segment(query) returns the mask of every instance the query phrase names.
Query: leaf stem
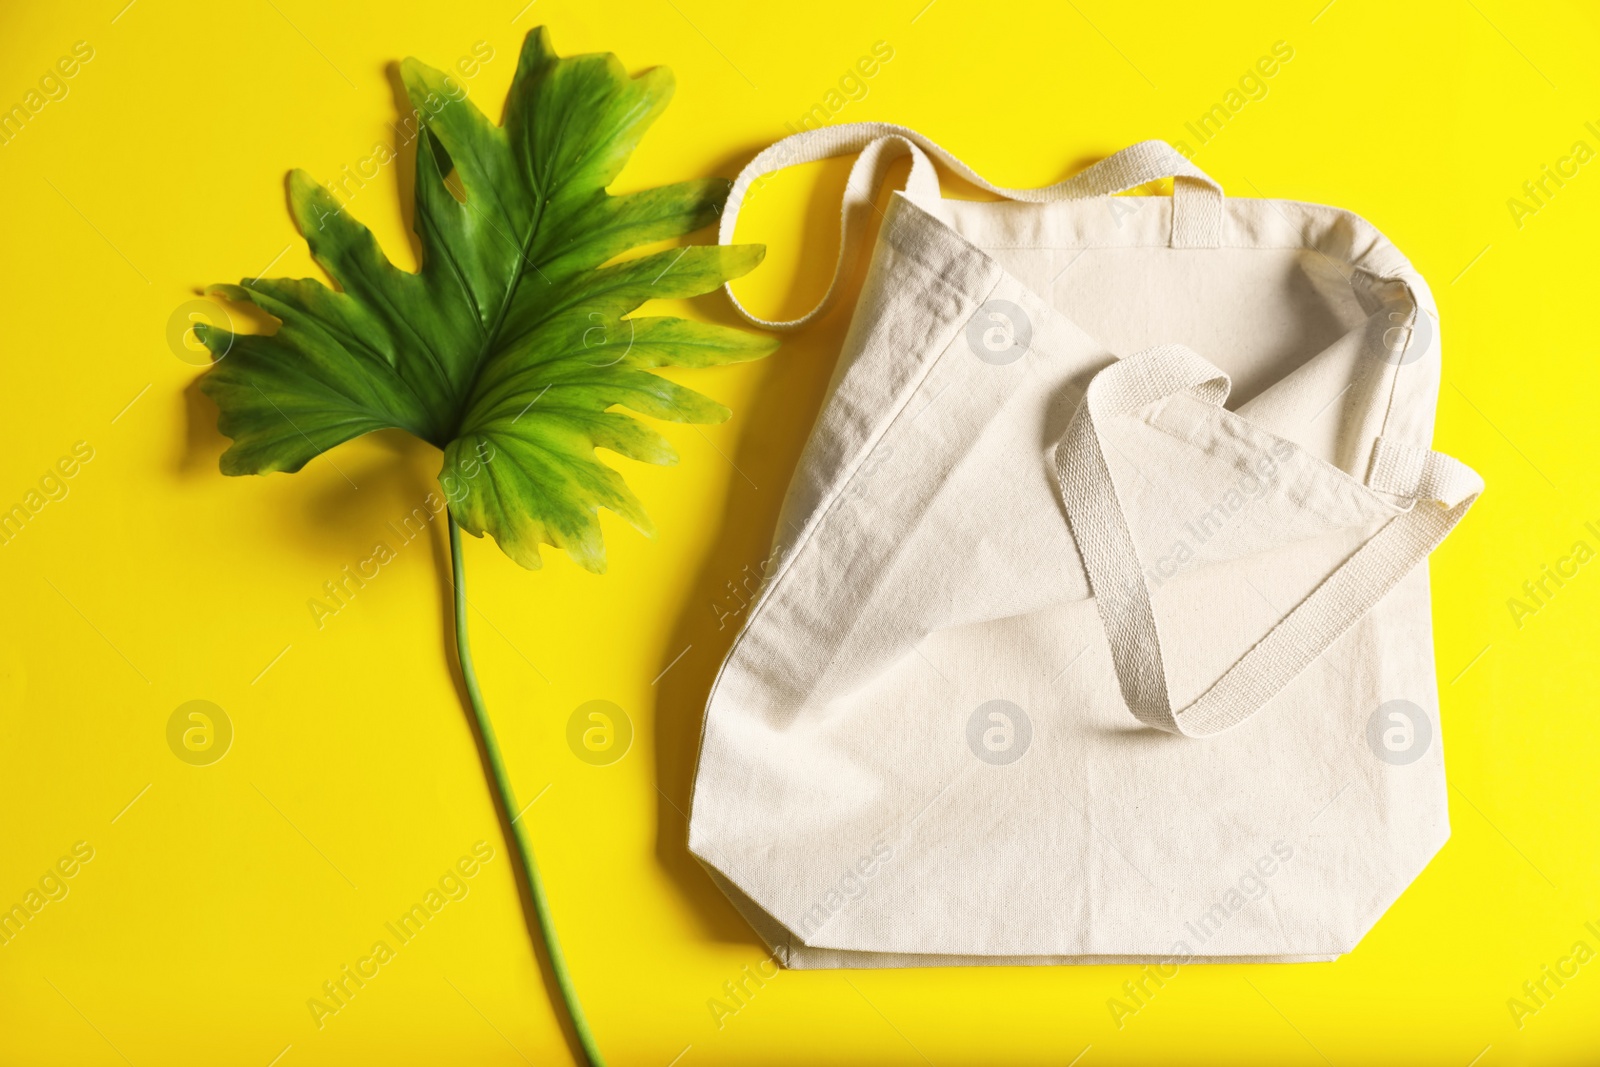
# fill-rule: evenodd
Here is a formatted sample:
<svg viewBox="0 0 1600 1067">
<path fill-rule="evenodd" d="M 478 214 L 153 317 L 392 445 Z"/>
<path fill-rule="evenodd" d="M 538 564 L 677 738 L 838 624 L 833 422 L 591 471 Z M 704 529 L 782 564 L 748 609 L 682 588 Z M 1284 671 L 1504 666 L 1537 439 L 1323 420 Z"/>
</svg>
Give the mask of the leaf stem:
<svg viewBox="0 0 1600 1067">
<path fill-rule="evenodd" d="M 566 965 L 528 833 L 521 823 L 515 797 L 494 732 L 480 692 L 469 647 L 463 564 L 459 528 L 453 516 L 447 516 L 452 563 L 454 599 L 454 626 L 458 659 L 469 702 L 489 761 L 496 797 L 501 806 L 521 861 L 525 882 L 545 945 L 552 972 L 586 1060 L 591 1067 L 604 1067 L 604 1062 L 587 1023 Z"/>
</svg>

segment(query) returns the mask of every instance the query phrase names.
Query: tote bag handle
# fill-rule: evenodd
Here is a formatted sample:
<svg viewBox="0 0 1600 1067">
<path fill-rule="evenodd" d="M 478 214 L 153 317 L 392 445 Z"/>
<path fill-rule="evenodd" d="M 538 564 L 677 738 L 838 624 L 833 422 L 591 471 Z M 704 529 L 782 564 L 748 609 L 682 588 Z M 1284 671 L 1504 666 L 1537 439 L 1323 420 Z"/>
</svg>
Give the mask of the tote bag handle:
<svg viewBox="0 0 1600 1067">
<path fill-rule="evenodd" d="M 1185 709 L 1173 707 L 1158 627 L 1137 551 L 1107 466 L 1098 425 L 1181 391 L 1220 408 L 1229 392 L 1229 380 L 1224 373 L 1185 346 L 1167 344 L 1132 355 L 1097 372 L 1056 451 L 1056 465 L 1069 523 L 1091 585 L 1125 703 L 1143 724 L 1190 737 L 1206 737 L 1242 723 L 1317 658 L 1439 544 L 1481 493 L 1484 483 L 1474 471 L 1448 455 L 1388 438 L 1377 438 L 1365 486 L 1409 501 L 1409 506 L 1383 526 Z"/>
<path fill-rule="evenodd" d="M 780 140 L 755 156 L 741 171 L 730 190 L 719 225 L 719 244 L 731 244 L 741 206 L 755 180 L 791 166 L 859 152 L 842 197 L 839 253 L 827 292 L 813 309 L 795 320 L 779 321 L 763 319 L 749 312 L 726 284 L 724 289 L 737 312 L 754 326 L 775 330 L 797 330 L 824 314 L 837 298 L 846 265 L 851 262 L 862 228 L 889 163 L 909 153 L 913 161 L 905 192 L 914 197 L 936 200 L 940 195 L 938 179 L 930 154 L 973 185 L 1012 201 L 1040 203 L 1111 195 L 1166 177 L 1175 178 L 1170 245 L 1175 248 L 1215 248 L 1222 242 L 1223 188 L 1164 141 L 1152 140 L 1134 144 L 1053 185 L 1026 190 L 993 185 L 935 142 L 903 126 L 881 123 L 853 123 L 802 132 Z"/>
</svg>

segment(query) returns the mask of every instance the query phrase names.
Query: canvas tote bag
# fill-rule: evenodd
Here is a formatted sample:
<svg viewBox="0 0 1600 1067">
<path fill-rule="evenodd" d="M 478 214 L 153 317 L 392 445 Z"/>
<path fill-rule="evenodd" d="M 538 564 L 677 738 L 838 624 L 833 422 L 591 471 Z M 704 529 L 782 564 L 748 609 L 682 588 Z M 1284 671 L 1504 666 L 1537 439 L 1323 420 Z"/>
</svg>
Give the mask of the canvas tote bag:
<svg viewBox="0 0 1600 1067">
<path fill-rule="evenodd" d="M 786 499 L 770 567 L 709 697 L 694 789 L 689 846 L 783 964 L 794 967 L 1326 960 L 1352 949 L 1449 836 L 1425 559 L 1482 490 L 1476 473 L 1430 448 L 1440 369 L 1435 307 L 1424 280 L 1375 228 L 1346 210 L 1288 201 L 1234 198 L 1162 141 L 1141 142 L 1050 188 L 997 189 L 922 136 L 892 125 L 856 124 L 797 134 L 760 153 L 736 180 L 720 228 L 727 243 L 752 181 L 783 166 L 858 152 L 844 200 L 839 267 L 822 306 L 795 322 L 750 321 L 772 329 L 800 328 L 831 304 L 888 163 L 910 154 L 910 178 L 883 214 L 871 264 L 829 392 Z M 943 199 L 932 156 L 1002 202 Z M 1175 178 L 1172 197 L 1110 197 L 1163 177 Z"/>
</svg>

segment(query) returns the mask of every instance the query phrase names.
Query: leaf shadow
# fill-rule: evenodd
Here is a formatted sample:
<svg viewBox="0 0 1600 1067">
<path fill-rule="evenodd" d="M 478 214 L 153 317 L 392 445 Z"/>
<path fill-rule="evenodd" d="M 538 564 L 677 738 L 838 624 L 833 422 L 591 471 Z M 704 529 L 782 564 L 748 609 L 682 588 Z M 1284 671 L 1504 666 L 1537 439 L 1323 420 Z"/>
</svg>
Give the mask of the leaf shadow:
<svg viewBox="0 0 1600 1067">
<path fill-rule="evenodd" d="M 185 421 L 182 445 L 173 467 L 174 472 L 182 478 L 215 477 L 220 459 L 229 442 L 217 429 L 219 412 L 214 402 L 200 390 L 201 376 L 197 375 L 186 384 L 182 391 Z"/>
<path fill-rule="evenodd" d="M 366 531 L 386 518 L 397 519 L 421 504 L 428 493 L 437 489 L 428 468 L 437 464 L 438 449 L 400 429 L 385 429 L 362 435 L 360 452 L 339 446 L 322 453 L 310 462 L 328 465 L 337 472 L 333 477 L 321 477 L 305 495 L 298 517 L 319 531 Z M 374 497 L 383 502 L 374 507 Z"/>
<path fill-rule="evenodd" d="M 181 449 L 173 462 L 172 471 L 183 479 L 215 474 L 221 454 L 230 442 L 217 429 L 219 412 L 214 402 L 201 391 L 200 383 L 205 374 L 197 373 L 182 389 L 185 423 Z M 210 299 L 217 307 L 216 322 L 232 331 L 242 322 L 250 328 L 248 332 L 269 333 L 276 329 L 277 321 L 253 304 L 230 302 L 215 296 L 207 297 L 202 287 L 194 290 L 195 299 Z M 202 371 L 209 368 L 197 367 Z"/>
<path fill-rule="evenodd" d="M 395 156 L 391 163 L 396 169 L 396 182 L 404 234 L 413 258 L 419 269 L 423 261 L 423 252 L 420 240 L 415 230 L 415 189 L 418 145 L 421 141 L 421 120 L 412 106 L 401 75 L 401 63 L 391 61 L 384 65 L 384 73 L 390 87 L 397 118 L 390 126 L 395 136 L 390 146 Z"/>
</svg>

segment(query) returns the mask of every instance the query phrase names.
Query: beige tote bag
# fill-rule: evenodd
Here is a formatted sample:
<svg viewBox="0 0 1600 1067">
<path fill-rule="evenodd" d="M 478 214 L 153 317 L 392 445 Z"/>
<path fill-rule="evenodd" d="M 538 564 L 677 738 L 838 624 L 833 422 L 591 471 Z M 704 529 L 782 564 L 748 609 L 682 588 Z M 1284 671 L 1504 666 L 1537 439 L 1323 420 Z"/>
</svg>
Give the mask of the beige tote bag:
<svg viewBox="0 0 1600 1067">
<path fill-rule="evenodd" d="M 829 305 L 888 163 L 910 154 L 908 188 L 892 197 L 832 385 L 787 496 L 773 567 L 709 695 L 694 792 L 689 846 L 783 964 L 798 967 L 1327 960 L 1352 949 L 1449 836 L 1425 560 L 1483 488 L 1473 471 L 1430 447 L 1440 370 L 1435 307 L 1423 279 L 1373 226 L 1344 210 L 1289 201 L 1224 198 L 1219 186 L 1163 142 L 1141 142 L 1048 189 L 994 188 L 928 140 L 902 127 L 861 123 L 798 134 L 759 154 L 737 179 L 721 225 L 727 243 L 752 180 L 785 166 L 859 151 L 843 206 L 840 266 L 823 305 L 795 323 L 751 321 L 768 328 L 799 328 Z M 1009 203 L 944 200 L 930 155 Z M 1174 176 L 1171 198 L 1108 195 Z"/>
</svg>

